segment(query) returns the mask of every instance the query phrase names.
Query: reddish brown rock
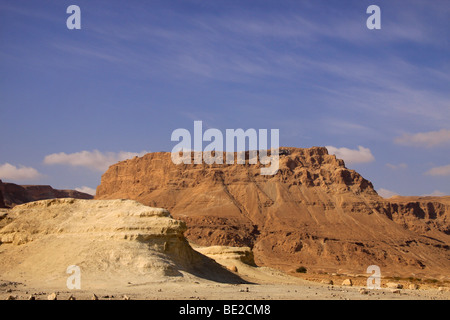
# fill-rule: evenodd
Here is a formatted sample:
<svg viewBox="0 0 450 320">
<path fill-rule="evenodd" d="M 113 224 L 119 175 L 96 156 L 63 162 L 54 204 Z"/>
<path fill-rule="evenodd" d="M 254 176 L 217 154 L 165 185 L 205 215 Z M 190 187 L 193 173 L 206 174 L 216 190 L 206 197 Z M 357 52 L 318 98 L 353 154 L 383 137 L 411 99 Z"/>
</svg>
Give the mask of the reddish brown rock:
<svg viewBox="0 0 450 320">
<path fill-rule="evenodd" d="M 6 208 L 6 206 L 4 202 L 3 193 L 3 184 L 1 179 L 0 181 L 0 208 Z"/>
<path fill-rule="evenodd" d="M 58 198 L 92 199 L 94 197 L 91 195 L 73 190 L 60 190 L 54 189 L 50 186 L 46 185 L 19 185 L 12 183 L 0 182 L 0 208 L 5 207 L 10 207 L 34 201 Z"/>
<path fill-rule="evenodd" d="M 450 196 L 434 197 L 429 196 L 421 197 L 408 197 L 396 196 L 387 200 L 386 212 L 393 220 L 406 228 L 414 231 L 423 234 L 437 230 L 450 236 L 450 225 L 449 221 L 450 217 Z"/>
<path fill-rule="evenodd" d="M 101 185 L 97 189 L 97 199 L 110 199 L 121 198 L 134 199 L 151 206 L 167 208 L 175 218 L 186 221 L 188 228 L 186 235 L 189 240 L 200 245 L 248 246 L 253 249 L 256 263 L 288 270 L 302 265 L 313 271 L 364 273 L 369 265 L 379 265 L 383 275 L 393 275 L 450 276 L 449 229 L 449 207 L 437 200 L 424 215 L 420 211 L 408 211 L 410 206 L 388 201 L 378 196 L 371 183 L 354 171 L 346 168 L 344 162 L 329 154 L 325 148 L 316 147 L 308 149 L 285 148 L 280 160 L 280 169 L 275 176 L 260 176 L 260 165 L 239 164 L 229 165 L 174 165 L 171 160 L 170 153 L 153 153 L 113 165 L 102 177 Z"/>
</svg>

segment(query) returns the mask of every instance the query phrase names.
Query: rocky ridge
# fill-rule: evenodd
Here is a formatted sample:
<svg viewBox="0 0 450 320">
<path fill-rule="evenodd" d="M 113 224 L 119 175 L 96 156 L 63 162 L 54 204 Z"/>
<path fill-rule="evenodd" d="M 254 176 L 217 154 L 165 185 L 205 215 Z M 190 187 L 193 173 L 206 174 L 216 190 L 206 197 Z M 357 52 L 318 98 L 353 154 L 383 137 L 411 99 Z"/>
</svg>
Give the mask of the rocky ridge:
<svg viewBox="0 0 450 320">
<path fill-rule="evenodd" d="M 328 153 L 326 148 L 317 147 L 308 149 L 282 148 L 279 172 L 273 176 L 263 176 L 259 174 L 261 165 L 241 165 L 173 164 L 169 153 L 153 153 L 113 165 L 102 177 L 101 185 L 97 189 L 97 199 L 113 199 L 118 198 L 133 199 L 145 204 L 169 209 L 175 218 L 185 221 L 188 225 L 187 238 L 198 245 L 245 246 L 252 248 L 257 265 L 274 267 L 290 271 L 302 265 L 317 272 L 357 272 L 364 273 L 369 265 L 375 264 L 380 266 L 385 275 L 421 276 L 426 277 L 449 277 L 450 263 L 449 208 L 447 198 L 415 199 L 411 202 L 398 199 L 387 200 L 380 197 L 374 189 L 372 183 L 353 170 L 347 168 L 343 161 Z"/>
<path fill-rule="evenodd" d="M 49 199 L 60 198 L 92 199 L 93 199 L 93 196 L 85 193 L 74 190 L 61 190 L 55 189 L 48 185 L 19 185 L 12 183 L 2 182 L 0 179 L 0 208 L 12 207 L 29 202 Z"/>
</svg>

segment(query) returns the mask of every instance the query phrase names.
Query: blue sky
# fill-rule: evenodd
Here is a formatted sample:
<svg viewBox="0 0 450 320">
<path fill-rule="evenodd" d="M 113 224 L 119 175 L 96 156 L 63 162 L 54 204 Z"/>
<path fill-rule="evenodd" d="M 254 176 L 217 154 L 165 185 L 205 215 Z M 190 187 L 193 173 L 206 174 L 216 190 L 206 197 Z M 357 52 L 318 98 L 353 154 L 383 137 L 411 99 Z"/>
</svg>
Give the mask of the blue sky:
<svg viewBox="0 0 450 320">
<path fill-rule="evenodd" d="M 346 160 L 347 166 L 359 172 L 385 194 L 389 191 L 403 195 L 450 194 L 450 4 L 447 0 L 421 1 L 356 0 L 352 1 L 201 1 L 197 0 L 169 1 L 0 0 L 0 175 L 0 179 L 21 184 L 49 184 L 57 188 L 94 188 L 99 184 L 102 172 L 113 162 L 150 151 L 170 151 L 176 143 L 170 140 L 172 131 L 178 128 L 193 130 L 193 120 L 202 120 L 205 128 L 280 129 L 280 145 L 299 147 L 325 146 Z M 381 9 L 381 30 L 368 30 L 366 7 L 376 3 Z M 75 4 L 81 8 L 81 30 L 67 30 L 67 6 Z"/>
</svg>

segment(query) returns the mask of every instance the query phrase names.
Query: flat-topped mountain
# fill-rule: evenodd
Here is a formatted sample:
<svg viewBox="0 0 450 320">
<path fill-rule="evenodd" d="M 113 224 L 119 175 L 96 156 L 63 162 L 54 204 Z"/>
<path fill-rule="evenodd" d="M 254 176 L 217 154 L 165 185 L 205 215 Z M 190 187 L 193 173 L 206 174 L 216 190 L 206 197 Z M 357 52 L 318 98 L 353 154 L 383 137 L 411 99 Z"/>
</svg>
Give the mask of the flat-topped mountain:
<svg viewBox="0 0 450 320">
<path fill-rule="evenodd" d="M 261 164 L 184 164 L 174 165 L 171 160 L 171 154 L 167 152 L 151 153 L 139 158 L 120 162 L 112 166 L 102 177 L 101 185 L 97 189 L 96 199 L 134 199 L 146 205 L 168 209 L 175 218 L 185 221 L 188 227 L 186 235 L 189 240 L 199 245 L 248 246 L 253 250 L 256 264 L 291 270 L 303 265 L 309 270 L 330 272 L 365 273 L 368 265 L 380 265 L 383 275 L 395 275 L 431 277 L 450 276 L 449 227 L 450 206 L 447 198 L 395 199 L 389 200 L 381 198 L 373 188 L 372 183 L 353 170 L 346 168 L 343 161 L 328 153 L 326 148 L 315 147 L 310 149 L 290 148 L 281 148 L 280 165 L 278 173 L 272 176 L 260 175 Z"/>
</svg>

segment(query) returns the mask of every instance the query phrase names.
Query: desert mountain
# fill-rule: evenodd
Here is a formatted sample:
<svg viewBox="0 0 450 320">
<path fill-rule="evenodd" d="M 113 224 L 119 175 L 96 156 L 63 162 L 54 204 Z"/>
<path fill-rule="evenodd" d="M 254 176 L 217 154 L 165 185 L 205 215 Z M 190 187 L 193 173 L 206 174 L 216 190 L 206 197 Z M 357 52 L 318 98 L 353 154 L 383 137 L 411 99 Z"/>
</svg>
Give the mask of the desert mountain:
<svg viewBox="0 0 450 320">
<path fill-rule="evenodd" d="M 167 210 L 148 207 L 131 200 L 102 200 L 55 199 L 34 202 L 17 206 L 7 214 L 12 221 L 0 230 L 0 274 L 2 278 L 41 286 L 65 288 L 68 275 L 66 271 L 68 267 L 74 265 L 81 268 L 82 284 L 83 288 L 124 287 L 131 283 L 135 285 L 151 282 L 194 280 L 198 278 L 230 283 L 242 282 L 240 278 L 191 248 L 183 235 L 186 227 L 184 222 L 173 219 Z"/>
<path fill-rule="evenodd" d="M 310 149 L 283 148 L 278 174 L 271 176 L 260 176 L 260 165 L 240 164 L 227 165 L 187 164 L 174 165 L 168 152 L 153 153 L 114 164 L 102 177 L 101 185 L 97 189 L 97 199 L 133 199 L 150 206 L 167 208 L 175 218 L 185 221 L 188 225 L 187 238 L 198 245 L 247 246 L 253 249 L 256 264 L 289 270 L 302 266 L 314 271 L 359 273 L 364 274 L 368 265 L 379 265 L 383 275 L 434 277 L 450 277 L 449 229 L 450 197 L 386 200 L 378 196 L 371 183 L 353 170 L 346 168 L 343 161 L 328 153 L 326 148 L 315 147 Z"/>
<path fill-rule="evenodd" d="M 10 207 L 34 201 L 50 199 L 61 198 L 91 199 L 94 197 L 85 193 L 73 190 L 60 190 L 54 189 L 50 186 L 46 185 L 19 185 L 12 183 L 5 183 L 0 180 L 0 208 Z"/>
<path fill-rule="evenodd" d="M 0 190 L 0 208 L 6 208 L 6 206 L 4 202 L 3 195 L 3 193 L 1 189 Z M 1 181 L 0 179 L 0 186 L 2 182 Z"/>
</svg>

